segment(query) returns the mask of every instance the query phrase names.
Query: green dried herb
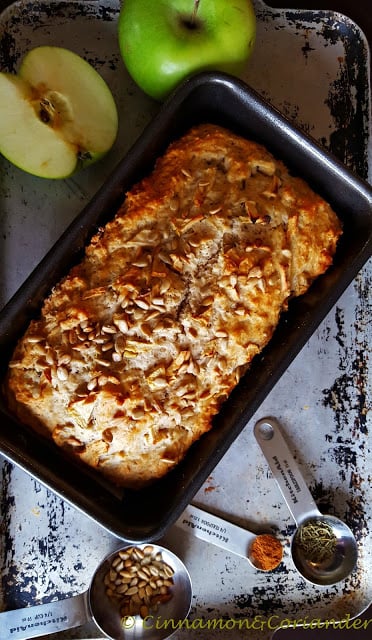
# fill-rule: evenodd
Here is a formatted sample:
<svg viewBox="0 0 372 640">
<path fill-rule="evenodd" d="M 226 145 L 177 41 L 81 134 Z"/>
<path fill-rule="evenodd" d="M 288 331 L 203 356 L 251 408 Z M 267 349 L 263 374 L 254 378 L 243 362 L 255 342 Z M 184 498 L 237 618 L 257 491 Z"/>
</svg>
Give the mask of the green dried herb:
<svg viewBox="0 0 372 640">
<path fill-rule="evenodd" d="M 312 562 L 317 563 L 327 560 L 334 555 L 337 539 L 330 525 L 322 520 L 314 520 L 308 522 L 299 528 L 297 539 L 297 543 L 302 549 L 307 559 Z"/>
</svg>

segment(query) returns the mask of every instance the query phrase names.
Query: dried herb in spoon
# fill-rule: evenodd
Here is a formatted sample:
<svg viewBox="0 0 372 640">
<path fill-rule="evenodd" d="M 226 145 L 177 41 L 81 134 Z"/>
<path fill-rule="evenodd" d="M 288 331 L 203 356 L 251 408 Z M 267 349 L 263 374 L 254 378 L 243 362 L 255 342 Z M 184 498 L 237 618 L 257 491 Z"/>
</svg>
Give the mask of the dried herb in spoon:
<svg viewBox="0 0 372 640">
<path fill-rule="evenodd" d="M 302 549 L 307 559 L 311 562 L 318 563 L 329 559 L 333 556 L 336 547 L 337 539 L 332 528 L 328 523 L 321 520 L 313 520 L 306 523 L 299 529 L 296 542 Z"/>
</svg>

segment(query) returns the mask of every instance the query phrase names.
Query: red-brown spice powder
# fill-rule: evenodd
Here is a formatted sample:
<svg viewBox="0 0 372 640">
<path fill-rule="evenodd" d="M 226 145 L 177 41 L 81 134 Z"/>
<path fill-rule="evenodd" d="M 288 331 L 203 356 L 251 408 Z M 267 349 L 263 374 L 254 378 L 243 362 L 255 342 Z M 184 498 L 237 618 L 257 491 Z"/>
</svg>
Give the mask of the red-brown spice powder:
<svg viewBox="0 0 372 640">
<path fill-rule="evenodd" d="M 283 552 L 282 546 L 279 540 L 270 534 L 264 534 L 256 536 L 251 546 L 249 555 L 251 560 L 256 567 L 262 570 L 271 570 L 276 568 L 282 560 Z"/>
</svg>

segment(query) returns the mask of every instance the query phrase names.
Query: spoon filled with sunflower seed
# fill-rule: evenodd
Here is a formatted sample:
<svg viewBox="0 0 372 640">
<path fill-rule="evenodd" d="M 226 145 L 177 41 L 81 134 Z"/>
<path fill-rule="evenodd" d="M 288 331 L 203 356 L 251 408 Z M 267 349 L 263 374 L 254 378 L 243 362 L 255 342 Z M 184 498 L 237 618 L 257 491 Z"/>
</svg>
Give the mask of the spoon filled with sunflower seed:
<svg viewBox="0 0 372 640">
<path fill-rule="evenodd" d="M 254 434 L 293 517 L 296 523 L 297 528 L 292 539 L 291 550 L 294 563 L 297 569 L 307 581 L 320 585 L 330 585 L 345 579 L 354 569 L 357 559 L 357 547 L 355 538 L 349 527 L 341 520 L 332 515 L 324 515 L 319 511 L 281 432 L 279 424 L 274 418 L 265 418 L 258 421 L 254 428 Z"/>
<path fill-rule="evenodd" d="M 98 567 L 86 592 L 66 599 L 16 610 L 0 613 L 0 638 L 11 638 L 15 640 L 25 640 L 54 633 L 79 626 L 93 620 L 99 630 L 112 640 L 165 640 L 173 631 L 168 624 L 161 624 L 162 620 L 183 621 L 187 616 L 190 609 L 192 594 L 191 580 L 188 571 L 180 559 L 168 549 L 155 544 L 139 544 L 118 549 L 105 558 Z"/>
</svg>

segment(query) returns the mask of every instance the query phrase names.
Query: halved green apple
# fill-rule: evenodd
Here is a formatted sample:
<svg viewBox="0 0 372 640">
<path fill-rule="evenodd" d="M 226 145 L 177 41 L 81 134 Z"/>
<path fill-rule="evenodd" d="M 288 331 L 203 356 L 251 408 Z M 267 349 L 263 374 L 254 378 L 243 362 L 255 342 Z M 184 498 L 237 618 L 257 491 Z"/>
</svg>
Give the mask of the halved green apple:
<svg viewBox="0 0 372 640">
<path fill-rule="evenodd" d="M 12 163 L 24 171 L 43 178 L 65 178 L 84 166 L 98 160 L 111 148 L 117 136 L 118 116 L 116 105 L 110 89 L 100 74 L 84 59 L 70 50 L 52 46 L 40 46 L 29 51 L 22 61 L 18 74 L 0 73 L 0 152 Z"/>
</svg>

